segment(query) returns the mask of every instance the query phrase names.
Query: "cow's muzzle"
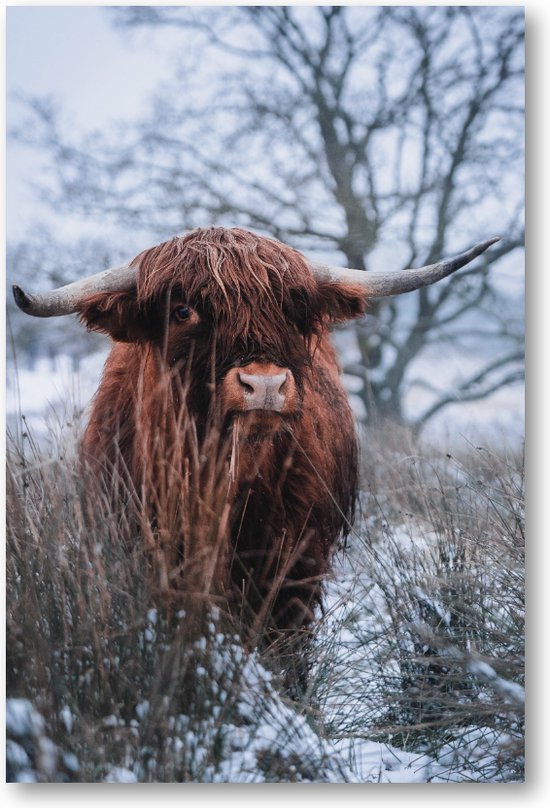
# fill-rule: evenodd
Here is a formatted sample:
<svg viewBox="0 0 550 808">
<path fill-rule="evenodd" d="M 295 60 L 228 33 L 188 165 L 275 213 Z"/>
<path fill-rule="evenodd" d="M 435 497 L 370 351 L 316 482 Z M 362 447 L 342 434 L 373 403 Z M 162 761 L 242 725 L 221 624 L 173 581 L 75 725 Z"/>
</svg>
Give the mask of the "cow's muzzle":
<svg viewBox="0 0 550 808">
<path fill-rule="evenodd" d="M 290 370 L 270 363 L 253 362 L 245 366 L 231 369 L 225 377 L 222 383 L 222 391 L 224 410 L 233 412 L 260 411 L 289 414 L 295 411 L 298 401 L 295 379 Z"/>
</svg>

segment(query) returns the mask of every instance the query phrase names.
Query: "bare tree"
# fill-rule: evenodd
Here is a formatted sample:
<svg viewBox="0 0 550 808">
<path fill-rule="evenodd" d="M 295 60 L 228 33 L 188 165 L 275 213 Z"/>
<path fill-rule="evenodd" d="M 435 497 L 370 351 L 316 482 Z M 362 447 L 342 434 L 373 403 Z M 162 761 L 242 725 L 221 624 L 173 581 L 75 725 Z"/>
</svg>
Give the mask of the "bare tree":
<svg viewBox="0 0 550 808">
<path fill-rule="evenodd" d="M 275 236 L 315 257 L 321 256 L 362 270 L 428 264 L 481 238 L 502 234 L 502 242 L 451 282 L 376 304 L 356 330 L 358 357 L 345 368 L 362 380 L 362 396 L 370 420 L 380 413 L 402 421 L 406 416 L 405 390 L 421 386 L 430 392 L 429 404 L 414 419 L 418 426 L 452 402 L 475 400 L 522 379 L 522 309 L 501 291 L 494 265 L 507 259 L 520 273 L 522 244 L 523 50 L 523 15 L 517 8 L 448 8 L 277 7 L 198 8 L 137 6 L 114 9 L 114 23 L 137 36 L 179 32 L 181 40 L 178 68 L 153 99 L 150 116 L 113 137 L 94 132 L 87 139 L 71 141 L 48 102 L 33 101 L 34 143 L 47 147 L 56 174 L 57 206 L 108 217 L 119 225 L 163 237 L 203 223 L 240 224 Z M 450 386 L 419 370 L 418 358 L 443 345 L 476 361 L 465 363 Z"/>
</svg>

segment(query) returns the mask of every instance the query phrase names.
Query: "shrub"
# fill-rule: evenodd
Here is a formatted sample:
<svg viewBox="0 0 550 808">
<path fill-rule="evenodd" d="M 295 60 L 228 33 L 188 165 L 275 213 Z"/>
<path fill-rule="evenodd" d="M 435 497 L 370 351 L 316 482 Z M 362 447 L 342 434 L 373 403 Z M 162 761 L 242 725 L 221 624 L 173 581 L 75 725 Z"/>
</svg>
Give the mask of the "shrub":
<svg viewBox="0 0 550 808">
<path fill-rule="evenodd" d="M 365 451 L 363 519 L 350 545 L 341 578 L 348 583 L 333 588 L 333 608 L 319 646 L 329 645 L 331 656 L 339 661 L 328 676 L 320 664 L 318 697 L 329 720 L 328 733 L 334 736 L 378 738 L 408 751 L 427 753 L 439 763 L 437 778 L 488 780 L 521 780 L 523 776 L 524 650 L 524 560 L 523 459 L 521 454 L 468 446 L 461 452 L 445 453 L 418 443 L 405 430 L 396 434 L 395 426 Z"/>
</svg>

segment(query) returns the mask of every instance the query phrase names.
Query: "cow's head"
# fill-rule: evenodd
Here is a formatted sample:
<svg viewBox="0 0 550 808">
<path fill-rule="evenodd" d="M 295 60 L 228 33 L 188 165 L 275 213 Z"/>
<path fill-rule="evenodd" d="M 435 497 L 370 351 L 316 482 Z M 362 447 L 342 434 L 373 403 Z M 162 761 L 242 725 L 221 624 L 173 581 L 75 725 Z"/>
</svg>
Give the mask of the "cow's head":
<svg viewBox="0 0 550 808">
<path fill-rule="evenodd" d="M 32 297 L 14 286 L 15 300 L 22 309 L 39 317 L 78 312 L 88 328 L 108 333 L 114 340 L 155 347 L 157 355 L 175 374 L 185 373 L 196 391 L 193 399 L 201 409 L 208 406 L 213 390 L 224 413 L 267 413 L 289 418 L 300 411 L 305 379 L 320 336 L 331 324 L 361 316 L 369 298 L 398 294 L 435 282 L 472 260 L 498 239 L 489 240 L 454 258 L 423 269 L 384 273 L 368 273 L 316 264 L 282 243 L 240 229 L 212 228 L 198 229 L 141 253 L 128 265 L 73 284 L 40 297 Z"/>
<path fill-rule="evenodd" d="M 280 417 L 291 416 L 300 411 L 305 379 L 319 336 L 331 323 L 359 316 L 365 311 L 366 299 L 362 287 L 315 277 L 303 256 L 284 244 L 240 229 L 210 228 L 196 230 L 182 238 L 175 238 L 140 254 L 135 260 L 137 270 L 135 287 L 125 291 L 99 292 L 79 303 L 80 316 L 88 328 L 109 333 L 114 340 L 154 346 L 174 375 L 185 373 L 193 390 L 189 400 L 202 408 L 206 406 L 207 393 L 214 389 L 223 413 L 264 412 L 277 413 Z"/>
</svg>

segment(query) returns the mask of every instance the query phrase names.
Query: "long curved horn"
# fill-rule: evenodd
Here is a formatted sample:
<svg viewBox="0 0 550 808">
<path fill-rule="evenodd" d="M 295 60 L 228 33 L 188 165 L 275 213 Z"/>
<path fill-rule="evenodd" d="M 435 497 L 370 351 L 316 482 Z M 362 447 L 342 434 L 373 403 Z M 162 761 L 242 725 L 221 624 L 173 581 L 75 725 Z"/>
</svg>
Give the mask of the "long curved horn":
<svg viewBox="0 0 550 808">
<path fill-rule="evenodd" d="M 495 237 L 473 247 L 469 250 L 455 257 L 418 269 L 412 269 L 396 272 L 370 272 L 331 266 L 310 262 L 311 269 L 315 276 L 323 280 L 346 282 L 364 287 L 367 297 L 381 297 L 405 293 L 433 283 L 451 274 L 468 263 L 481 254 L 490 246 L 499 241 L 501 237 Z M 111 268 L 97 274 L 43 294 L 35 295 L 27 294 L 17 283 L 12 286 L 15 301 L 18 307 L 27 314 L 39 317 L 47 317 L 67 315 L 77 312 L 80 304 L 85 298 L 99 292 L 118 291 L 128 291 L 136 286 L 138 266 L 134 261 L 115 268 Z"/>
<path fill-rule="evenodd" d="M 66 315 L 77 312 L 80 304 L 84 299 L 96 293 L 113 291 L 128 291 L 136 286 L 137 280 L 137 264 L 128 263 L 118 267 L 109 269 L 94 275 L 42 294 L 33 295 L 27 294 L 17 283 L 12 286 L 15 301 L 18 307 L 26 313 L 38 317 L 48 317 Z"/>
<path fill-rule="evenodd" d="M 446 277 L 467 264 L 482 253 L 489 247 L 500 240 L 500 237 L 495 237 L 477 245 L 455 257 L 441 261 L 435 264 L 416 269 L 409 269 L 393 272 L 367 272 L 359 270 L 331 266 L 310 262 L 310 266 L 314 275 L 320 279 L 327 281 L 352 283 L 363 287 L 367 296 L 372 298 L 390 296 L 412 291 L 440 280 Z"/>
</svg>

